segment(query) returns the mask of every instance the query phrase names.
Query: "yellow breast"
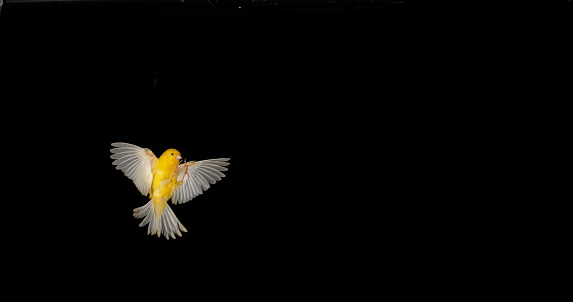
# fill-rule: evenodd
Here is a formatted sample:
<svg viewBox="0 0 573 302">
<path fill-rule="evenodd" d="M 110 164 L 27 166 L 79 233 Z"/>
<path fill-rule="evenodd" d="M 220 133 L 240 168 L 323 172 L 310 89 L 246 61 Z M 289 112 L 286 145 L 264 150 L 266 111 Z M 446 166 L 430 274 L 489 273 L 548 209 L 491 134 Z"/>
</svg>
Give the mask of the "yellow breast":
<svg viewBox="0 0 573 302">
<path fill-rule="evenodd" d="M 163 181 L 170 179 L 173 175 L 178 163 L 166 160 L 164 160 L 161 157 L 156 164 L 153 171 L 153 182 L 152 182 L 150 198 L 154 197 L 154 193 L 160 188 Z M 176 181 L 176 178 L 170 186 L 172 187 Z M 163 188 L 166 189 L 168 188 Z"/>
<path fill-rule="evenodd" d="M 174 192 L 178 176 L 174 175 L 175 167 L 172 169 L 161 169 L 161 167 L 154 172 L 153 177 L 153 182 L 152 182 L 150 198 L 153 200 L 153 205 L 154 207 L 156 220 L 158 220 L 162 213 L 168 201 L 172 196 Z"/>
</svg>

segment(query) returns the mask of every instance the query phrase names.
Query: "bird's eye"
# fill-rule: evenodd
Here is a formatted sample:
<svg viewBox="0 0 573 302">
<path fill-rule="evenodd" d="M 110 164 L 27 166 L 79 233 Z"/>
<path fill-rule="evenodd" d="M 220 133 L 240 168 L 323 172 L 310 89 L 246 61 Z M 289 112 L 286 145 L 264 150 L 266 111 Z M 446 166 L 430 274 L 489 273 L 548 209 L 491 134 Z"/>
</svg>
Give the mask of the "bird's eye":
<svg viewBox="0 0 573 302">
<path fill-rule="evenodd" d="M 173 156 L 173 153 L 171 153 L 171 156 Z"/>
</svg>

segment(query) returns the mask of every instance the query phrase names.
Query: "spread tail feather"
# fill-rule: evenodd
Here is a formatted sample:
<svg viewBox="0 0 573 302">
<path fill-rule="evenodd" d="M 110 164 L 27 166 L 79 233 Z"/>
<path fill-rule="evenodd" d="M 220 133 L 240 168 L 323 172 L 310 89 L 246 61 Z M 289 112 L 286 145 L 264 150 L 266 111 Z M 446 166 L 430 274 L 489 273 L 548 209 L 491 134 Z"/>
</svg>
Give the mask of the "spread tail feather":
<svg viewBox="0 0 573 302">
<path fill-rule="evenodd" d="M 155 235 L 156 233 L 159 238 L 163 234 L 167 239 L 171 238 L 176 239 L 175 234 L 181 237 L 182 235 L 180 231 L 187 232 L 186 228 L 182 225 L 168 205 L 166 205 L 158 220 L 156 217 L 156 212 L 153 205 L 153 200 L 150 200 L 147 204 L 141 207 L 134 209 L 134 218 L 145 218 L 138 226 L 142 227 L 148 224 L 148 234 Z"/>
</svg>

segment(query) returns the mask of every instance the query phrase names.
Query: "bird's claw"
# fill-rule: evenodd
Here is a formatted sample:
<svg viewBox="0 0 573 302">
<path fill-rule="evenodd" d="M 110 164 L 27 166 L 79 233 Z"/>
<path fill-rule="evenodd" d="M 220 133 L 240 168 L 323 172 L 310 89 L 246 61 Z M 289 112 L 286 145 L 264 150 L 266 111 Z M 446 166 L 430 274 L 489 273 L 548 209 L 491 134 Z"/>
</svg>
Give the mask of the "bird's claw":
<svg viewBox="0 0 573 302">
<path fill-rule="evenodd" d="M 184 160 L 185 172 L 183 177 L 180 182 L 179 180 L 177 183 L 177 185 L 179 185 L 183 184 L 185 177 L 186 176 L 188 176 L 190 179 L 190 174 L 188 172 L 188 166 L 185 158 Z M 179 166 L 176 168 L 176 172 L 178 172 Z"/>
</svg>

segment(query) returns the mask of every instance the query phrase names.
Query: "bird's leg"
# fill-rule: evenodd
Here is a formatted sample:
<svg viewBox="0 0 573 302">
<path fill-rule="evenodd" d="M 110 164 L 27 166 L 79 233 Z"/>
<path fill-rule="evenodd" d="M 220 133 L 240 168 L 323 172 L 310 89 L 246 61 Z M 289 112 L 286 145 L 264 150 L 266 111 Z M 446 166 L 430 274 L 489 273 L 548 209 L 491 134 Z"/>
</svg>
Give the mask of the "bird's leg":
<svg viewBox="0 0 573 302">
<path fill-rule="evenodd" d="M 183 179 L 184 179 L 185 175 L 189 177 L 190 179 L 190 174 L 186 171 L 188 171 L 188 166 L 194 164 L 194 162 L 190 164 L 187 164 L 186 159 L 185 160 L 185 171 Z"/>
<path fill-rule="evenodd" d="M 184 162 L 185 168 L 185 172 L 183 177 L 181 181 L 177 182 L 178 185 L 181 185 L 183 182 L 185 178 L 185 176 L 188 176 L 190 179 L 190 176 L 188 172 L 187 172 L 188 170 L 188 166 L 185 158 Z"/>
</svg>

